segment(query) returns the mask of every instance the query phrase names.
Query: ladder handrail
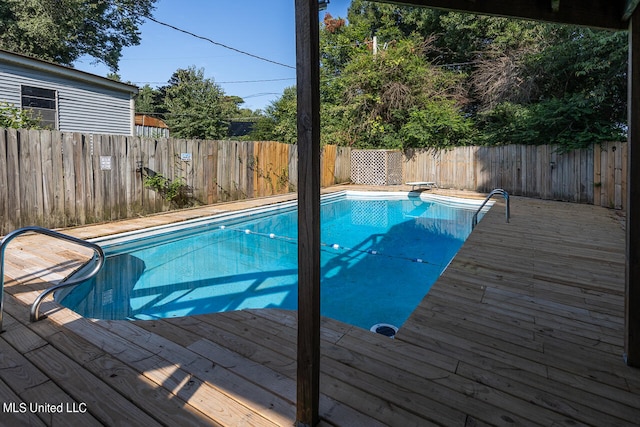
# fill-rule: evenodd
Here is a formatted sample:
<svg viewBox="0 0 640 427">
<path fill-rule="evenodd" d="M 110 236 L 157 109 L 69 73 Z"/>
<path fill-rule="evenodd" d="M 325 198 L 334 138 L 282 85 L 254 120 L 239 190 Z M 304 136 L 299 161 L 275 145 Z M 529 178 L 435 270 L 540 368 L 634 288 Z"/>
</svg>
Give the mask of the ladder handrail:
<svg viewBox="0 0 640 427">
<path fill-rule="evenodd" d="M 30 318 L 32 322 L 40 320 L 39 309 L 42 300 L 49 294 L 60 288 L 79 284 L 95 276 L 100 270 L 104 264 L 105 260 L 105 256 L 101 247 L 97 244 L 45 228 L 36 226 L 28 226 L 13 231 L 7 234 L 0 242 L 0 331 L 2 333 L 4 300 L 4 261 L 6 248 L 12 240 L 22 234 L 29 232 L 33 232 L 68 241 L 91 249 L 95 252 L 91 260 L 87 261 L 84 266 L 92 262 L 95 263 L 88 273 L 84 274 L 80 278 L 60 283 L 49 288 L 42 292 L 36 299 L 32 305 L 30 314 Z"/>
<path fill-rule="evenodd" d="M 489 194 L 481 205 L 475 213 L 472 219 L 472 231 L 478 222 L 478 215 L 482 209 L 491 198 L 492 197 L 499 194 L 503 196 L 506 201 L 506 222 L 509 223 L 510 215 L 510 205 L 508 192 L 502 189 L 493 189 Z"/>
</svg>

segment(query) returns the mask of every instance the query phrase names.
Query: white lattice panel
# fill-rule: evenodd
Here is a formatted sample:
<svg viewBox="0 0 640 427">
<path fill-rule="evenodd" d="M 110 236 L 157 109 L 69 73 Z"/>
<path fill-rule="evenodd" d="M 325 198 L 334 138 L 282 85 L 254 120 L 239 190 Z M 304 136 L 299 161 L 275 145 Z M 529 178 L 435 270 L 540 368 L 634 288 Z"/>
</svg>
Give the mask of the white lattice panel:
<svg viewBox="0 0 640 427">
<path fill-rule="evenodd" d="M 402 152 L 389 150 L 352 150 L 351 155 L 351 181 L 356 184 L 373 185 L 396 185 L 402 183 Z"/>
</svg>

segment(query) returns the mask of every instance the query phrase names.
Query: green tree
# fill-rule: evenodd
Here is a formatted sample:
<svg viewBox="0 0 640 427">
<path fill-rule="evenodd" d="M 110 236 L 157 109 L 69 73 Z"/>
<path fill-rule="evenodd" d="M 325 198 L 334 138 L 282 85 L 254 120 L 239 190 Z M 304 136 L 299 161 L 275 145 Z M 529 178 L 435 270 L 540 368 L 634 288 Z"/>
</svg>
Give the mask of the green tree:
<svg viewBox="0 0 640 427">
<path fill-rule="evenodd" d="M 138 28 L 146 16 L 150 16 L 156 0 L 3 0 L 0 4 L 0 48 L 69 66 L 81 56 L 87 54 L 106 64 L 113 72 L 117 71 L 122 48 L 140 43 L 140 34 Z"/>
<path fill-rule="evenodd" d="M 320 50 L 321 58 L 321 142 L 373 148 L 442 147 L 472 143 L 481 144 L 560 144 L 566 149 L 587 146 L 595 142 L 623 138 L 626 109 L 626 69 L 627 47 L 625 32 L 610 32 L 503 18 L 480 16 L 360 0 L 352 0 L 347 20 L 326 15 L 321 26 Z M 270 106 L 256 126 L 254 135 L 266 139 L 296 142 L 295 88 L 289 88 L 280 99 Z M 379 51 L 374 55 L 372 44 L 375 35 Z"/>
<path fill-rule="evenodd" d="M 432 66 L 426 59 L 424 53 L 431 48 L 429 41 L 418 43 L 410 39 L 404 39 L 390 45 L 375 54 L 364 47 L 347 65 L 339 76 L 328 83 L 328 91 L 338 94 L 334 108 L 326 108 L 324 125 L 335 127 L 333 131 L 335 142 L 362 147 L 402 148 L 411 147 L 439 147 L 465 143 L 471 128 L 463 117 L 461 108 L 466 100 L 464 88 L 461 84 L 464 75 Z M 449 133 L 447 138 L 434 138 L 426 135 L 438 127 L 442 129 L 458 129 Z M 425 133 L 422 138 L 417 135 L 421 128 Z M 341 132 L 337 132 L 337 127 L 342 127 Z"/>
<path fill-rule="evenodd" d="M 228 126 L 225 115 L 224 92 L 212 79 L 204 78 L 204 70 L 193 67 L 185 69 L 179 69 L 172 75 L 167 86 L 163 88 L 165 95 L 164 103 L 167 110 L 166 121 L 173 136 L 180 138 L 215 139 L 226 137 Z"/>
<path fill-rule="evenodd" d="M 166 118 L 168 110 L 165 102 L 167 85 L 155 88 L 152 88 L 149 84 L 145 84 L 142 88 L 139 88 L 139 92 L 135 100 L 136 110 L 137 113 L 147 113 L 166 121 Z"/>
<path fill-rule="evenodd" d="M 476 142 L 489 144 L 522 143 L 542 144 L 559 143 L 569 149 L 608 139 L 624 139 L 623 124 L 626 119 L 626 85 L 627 33 L 622 31 L 612 32 L 576 27 L 424 9 L 358 0 L 354 0 L 349 10 L 349 27 L 343 30 L 343 34 L 378 35 L 378 43 L 421 38 L 433 38 L 433 49 L 423 53 L 432 64 L 465 74 L 463 85 L 469 88 L 468 99 L 464 106 L 465 116 L 474 121 Z M 405 135 L 417 135 L 415 124 L 423 122 L 423 115 L 412 112 L 413 124 L 404 130 Z"/>
<path fill-rule="evenodd" d="M 292 144 L 297 144 L 297 99 L 296 86 L 286 88 L 281 97 L 266 107 L 263 117 L 258 119 L 251 135 L 255 140 L 269 140 Z"/>
<path fill-rule="evenodd" d="M 135 100 L 135 109 L 136 113 L 142 113 L 147 114 L 164 112 L 164 103 L 162 97 L 162 93 L 158 90 L 153 88 L 148 84 L 143 85 L 139 90 Z"/>
<path fill-rule="evenodd" d="M 578 95 L 595 108 L 602 119 L 617 123 L 626 122 L 627 87 L 628 34 L 624 31 L 615 32 L 568 26 L 551 25 L 546 28 L 545 37 L 549 45 L 530 61 L 533 69 L 532 76 L 539 88 L 538 101 L 554 98 L 562 99 Z"/>
<path fill-rule="evenodd" d="M 243 98 L 237 96 L 226 95 L 221 98 L 221 104 L 222 114 L 225 120 L 236 119 L 238 118 L 251 116 L 252 114 L 251 110 L 247 109 L 241 109 L 240 107 L 244 102 Z"/>
</svg>

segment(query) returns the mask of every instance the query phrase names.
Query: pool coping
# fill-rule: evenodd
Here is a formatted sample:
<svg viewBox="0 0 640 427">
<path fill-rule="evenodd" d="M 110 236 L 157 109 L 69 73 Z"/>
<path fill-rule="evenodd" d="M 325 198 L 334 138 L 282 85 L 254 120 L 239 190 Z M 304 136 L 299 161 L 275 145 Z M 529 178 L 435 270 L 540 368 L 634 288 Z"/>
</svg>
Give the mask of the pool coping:
<svg viewBox="0 0 640 427">
<path fill-rule="evenodd" d="M 225 210 L 180 221 L 140 228 L 119 233 L 104 235 L 93 238 L 88 238 L 87 241 L 101 245 L 105 251 L 118 254 L 129 251 L 133 247 L 137 247 L 140 241 L 156 237 L 172 240 L 178 237 L 174 233 L 181 237 L 183 232 L 189 234 L 195 229 L 203 228 L 209 230 L 218 223 L 226 224 L 230 221 L 241 220 L 248 216 L 255 215 L 269 214 L 284 209 L 295 209 L 296 203 L 294 199 L 241 208 Z M 399 191 L 398 189 L 382 191 L 378 189 L 372 190 L 362 190 L 351 188 L 344 188 L 334 191 L 327 191 L 323 193 L 321 203 L 329 203 L 336 199 L 351 198 L 358 200 L 411 200 L 416 197 L 423 201 L 432 201 L 446 206 L 461 207 L 471 210 L 475 209 L 485 215 L 496 201 L 490 200 L 483 204 L 479 198 L 465 198 L 458 195 L 426 193 L 413 191 Z M 85 275 L 91 263 L 87 263 L 65 277 L 61 282 Z M 75 289 L 70 287 L 58 290 L 54 295 L 54 299 L 57 304 Z M 447 261 L 441 273 L 445 271 L 455 256 Z M 150 320 L 142 317 L 138 319 L 111 319 L 132 321 L 143 320 Z M 215 314 L 219 311 L 212 311 L 204 314 Z M 100 318 L 94 320 L 110 320 Z M 206 209 L 207 214 L 211 211 Z"/>
</svg>

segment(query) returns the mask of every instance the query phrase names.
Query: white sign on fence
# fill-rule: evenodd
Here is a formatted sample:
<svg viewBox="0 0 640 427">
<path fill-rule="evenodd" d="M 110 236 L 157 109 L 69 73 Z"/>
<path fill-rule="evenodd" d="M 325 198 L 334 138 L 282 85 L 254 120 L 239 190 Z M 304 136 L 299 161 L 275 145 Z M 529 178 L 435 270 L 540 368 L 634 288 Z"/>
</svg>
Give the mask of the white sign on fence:
<svg viewBox="0 0 640 427">
<path fill-rule="evenodd" d="M 100 169 L 103 170 L 111 170 L 112 168 L 112 157 L 110 156 L 100 156 Z"/>
</svg>

